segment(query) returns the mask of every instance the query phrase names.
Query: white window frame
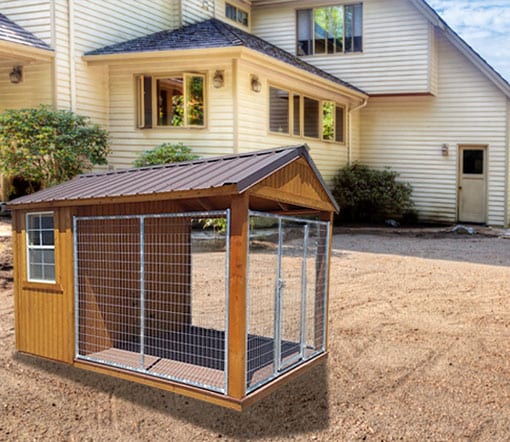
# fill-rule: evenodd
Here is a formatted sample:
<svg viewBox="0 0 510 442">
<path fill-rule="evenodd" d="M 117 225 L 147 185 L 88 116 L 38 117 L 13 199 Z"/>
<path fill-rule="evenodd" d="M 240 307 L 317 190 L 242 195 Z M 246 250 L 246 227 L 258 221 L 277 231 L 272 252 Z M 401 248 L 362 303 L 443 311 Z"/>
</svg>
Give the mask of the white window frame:
<svg viewBox="0 0 510 442">
<path fill-rule="evenodd" d="M 249 28 L 251 23 L 251 18 L 250 11 L 243 8 L 233 2 L 225 2 L 225 18 L 235 23 L 244 27 L 245 28 Z M 230 18 L 227 14 L 226 12 L 227 6 L 232 8 L 235 9 L 235 14 L 236 18 L 234 19 Z M 239 19 L 239 10 L 247 15 L 247 24 L 245 24 L 241 21 Z"/>
<path fill-rule="evenodd" d="M 48 212 L 31 212 L 26 214 L 25 221 L 26 249 L 26 262 L 27 280 L 30 282 L 34 282 L 52 284 L 56 283 L 56 267 L 55 244 L 55 219 L 54 212 L 50 211 Z M 29 219 L 33 216 L 51 216 L 53 220 L 53 245 L 31 245 L 30 243 L 29 228 L 30 224 Z M 32 278 L 31 275 L 30 267 L 31 262 L 30 257 L 30 251 L 35 250 L 45 251 L 49 250 L 53 251 L 54 279 L 44 279 Z M 42 229 L 38 231 L 42 233 Z"/>
</svg>

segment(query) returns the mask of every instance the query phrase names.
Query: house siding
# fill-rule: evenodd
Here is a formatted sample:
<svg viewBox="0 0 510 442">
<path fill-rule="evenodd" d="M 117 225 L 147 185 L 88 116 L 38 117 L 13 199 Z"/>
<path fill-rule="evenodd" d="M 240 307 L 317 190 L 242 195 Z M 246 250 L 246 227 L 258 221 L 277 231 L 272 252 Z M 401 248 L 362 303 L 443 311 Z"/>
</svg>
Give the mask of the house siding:
<svg viewBox="0 0 510 442">
<path fill-rule="evenodd" d="M 218 6 L 214 0 L 181 0 L 181 19 L 184 26 L 206 20 L 215 16 L 215 11 Z"/>
<path fill-rule="evenodd" d="M 371 98 L 367 107 L 362 111 L 361 136 L 362 149 L 359 158 L 361 162 L 377 168 L 390 167 L 400 173 L 400 179 L 411 183 L 414 189 L 413 196 L 422 219 L 440 221 L 453 222 L 457 220 L 457 189 L 458 145 L 488 145 L 488 223 L 492 225 L 505 225 L 505 206 L 508 202 L 505 197 L 507 152 L 508 146 L 506 129 L 508 121 L 507 99 L 494 85 L 442 36 L 438 34 L 436 38 L 438 53 L 438 97 L 415 97 Z M 449 145 L 449 156 L 442 156 L 440 146 L 445 143 Z"/>
<path fill-rule="evenodd" d="M 423 16 L 410 3 L 400 0 L 364 0 L 363 5 L 363 53 L 357 53 L 302 57 L 308 62 L 342 79 L 355 85 L 370 94 L 434 93 L 434 87 L 430 62 L 432 55 L 431 27 Z M 280 7 L 254 8 L 252 26 L 253 33 L 294 54 L 296 53 L 296 9 L 317 6 L 315 2 L 301 1 Z"/>
<path fill-rule="evenodd" d="M 112 152 L 108 163 L 116 169 L 132 167 L 132 162 L 140 152 L 150 149 L 163 142 L 182 143 L 192 148 L 195 153 L 201 156 L 216 156 L 233 153 L 234 132 L 233 127 L 234 116 L 232 96 L 232 60 L 205 56 L 200 58 L 200 69 L 197 70 L 197 58 L 186 61 L 179 57 L 168 61 L 142 62 L 114 65 L 110 67 L 109 81 L 110 93 L 110 117 L 109 122 Z M 205 73 L 207 82 L 206 101 L 207 128 L 201 129 L 168 128 L 136 129 L 136 102 L 135 79 L 136 75 L 176 74 L 186 71 Z M 221 88 L 217 89 L 212 86 L 212 79 L 217 69 L 224 70 L 225 85 Z"/>
<path fill-rule="evenodd" d="M 326 91 L 311 85 L 305 81 L 280 73 L 265 71 L 261 69 L 255 71 L 252 65 L 241 61 L 238 66 L 237 76 L 238 80 L 238 93 L 237 100 L 239 104 L 237 116 L 239 123 L 238 136 L 239 152 L 256 150 L 258 149 L 306 143 L 310 146 L 310 153 L 321 174 L 327 182 L 331 182 L 334 175 L 348 160 L 348 151 L 347 144 L 348 136 L 346 132 L 346 143 L 342 144 L 326 142 L 310 138 L 276 134 L 269 132 L 268 128 L 269 122 L 269 113 L 268 92 L 270 84 L 285 89 L 291 89 L 296 92 L 318 99 L 330 99 L 349 107 L 346 98 L 341 96 L 333 97 Z M 252 91 L 250 80 L 252 74 L 257 74 L 262 84 L 262 90 L 259 94 Z"/>
<path fill-rule="evenodd" d="M 51 6 L 49 0 L 10 0 L 2 2 L 1 9 L 1 13 L 20 26 L 31 32 L 50 46 L 52 43 L 52 31 Z"/>
</svg>

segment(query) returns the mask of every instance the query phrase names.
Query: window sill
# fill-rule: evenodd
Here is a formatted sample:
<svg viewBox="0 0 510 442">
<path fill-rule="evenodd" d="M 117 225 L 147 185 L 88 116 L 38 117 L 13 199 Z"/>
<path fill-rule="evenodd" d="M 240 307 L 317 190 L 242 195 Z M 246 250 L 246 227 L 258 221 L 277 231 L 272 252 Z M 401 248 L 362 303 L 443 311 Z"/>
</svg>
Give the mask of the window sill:
<svg viewBox="0 0 510 442">
<path fill-rule="evenodd" d="M 47 282 L 49 283 L 42 282 L 28 281 L 24 281 L 21 285 L 22 290 L 46 291 L 57 293 L 63 293 L 64 291 L 63 287 L 59 283 L 53 282 Z"/>
</svg>

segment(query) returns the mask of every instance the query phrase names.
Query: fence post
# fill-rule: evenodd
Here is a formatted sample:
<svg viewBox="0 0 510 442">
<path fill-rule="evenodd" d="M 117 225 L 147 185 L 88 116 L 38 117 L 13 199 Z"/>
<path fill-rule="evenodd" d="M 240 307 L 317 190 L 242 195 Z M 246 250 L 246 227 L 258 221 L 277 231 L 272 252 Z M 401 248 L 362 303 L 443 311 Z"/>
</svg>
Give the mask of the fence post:
<svg viewBox="0 0 510 442">
<path fill-rule="evenodd" d="M 247 267 L 248 254 L 249 196 L 245 194 L 233 197 L 231 205 L 230 253 L 229 295 L 229 305 L 228 338 L 229 345 L 228 354 L 228 395 L 241 400 L 245 396 L 246 386 L 246 325 Z"/>
</svg>

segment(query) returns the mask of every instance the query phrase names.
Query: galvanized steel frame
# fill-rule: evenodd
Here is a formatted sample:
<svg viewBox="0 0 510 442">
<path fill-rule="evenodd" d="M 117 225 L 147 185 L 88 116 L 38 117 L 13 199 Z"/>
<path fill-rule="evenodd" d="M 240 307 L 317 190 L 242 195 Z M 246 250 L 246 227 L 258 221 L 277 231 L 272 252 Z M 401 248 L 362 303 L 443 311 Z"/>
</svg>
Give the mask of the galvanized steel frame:
<svg viewBox="0 0 510 442">
<path fill-rule="evenodd" d="M 230 237 L 231 219 L 230 208 L 223 211 L 209 211 L 154 214 L 130 215 L 88 216 L 73 216 L 74 286 L 75 332 L 75 359 L 88 361 L 136 372 L 154 377 L 178 382 L 226 394 L 228 385 L 228 349 L 229 341 L 228 337 L 229 321 L 229 304 L 230 294 L 228 281 L 230 270 Z M 78 272 L 78 221 L 136 219 L 140 220 L 140 270 L 141 274 L 140 297 L 140 324 L 141 328 L 140 357 L 141 368 L 144 366 L 144 327 L 145 319 L 144 315 L 145 293 L 144 269 L 145 265 L 144 250 L 144 219 L 149 218 L 207 218 L 210 217 L 226 217 L 226 227 L 225 238 L 226 244 L 225 277 L 227 282 L 225 286 L 225 307 L 224 371 L 224 383 L 223 388 L 179 378 L 174 376 L 168 376 L 110 361 L 93 358 L 79 354 L 79 295 Z"/>
<path fill-rule="evenodd" d="M 328 221 L 322 221 L 282 215 L 278 215 L 269 213 L 249 210 L 249 217 L 260 217 L 278 220 L 278 229 L 277 274 L 275 290 L 274 333 L 274 358 L 273 363 L 274 369 L 272 375 L 246 388 L 247 394 L 264 385 L 299 365 L 308 361 L 319 355 L 325 351 L 326 328 L 326 314 L 328 282 L 324 281 L 323 302 L 322 319 L 323 317 L 322 332 L 322 345 L 320 349 L 310 356 L 306 357 L 305 353 L 306 313 L 306 289 L 307 285 L 306 262 L 310 225 L 322 226 L 326 228 L 325 243 L 325 250 L 324 259 L 326 264 L 325 277 L 327 280 L 329 273 L 329 260 L 331 223 Z M 297 359 L 284 368 L 281 365 L 281 336 L 282 300 L 281 291 L 283 286 L 281 261 L 282 259 L 283 237 L 282 221 L 287 221 L 304 224 L 303 253 L 302 269 L 301 292 L 301 296 L 300 353 Z M 249 320 L 246 323 L 246 338 L 248 341 L 249 327 Z M 249 292 L 245 295 L 249 298 Z M 245 370 L 248 372 L 248 365 Z"/>
</svg>

